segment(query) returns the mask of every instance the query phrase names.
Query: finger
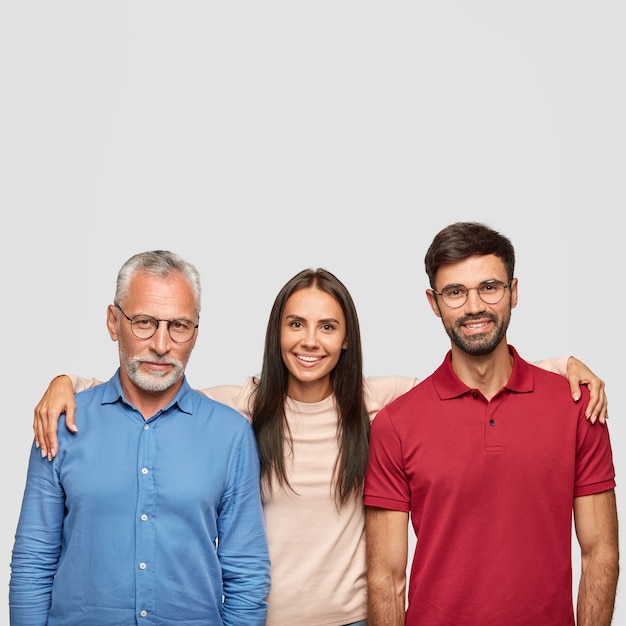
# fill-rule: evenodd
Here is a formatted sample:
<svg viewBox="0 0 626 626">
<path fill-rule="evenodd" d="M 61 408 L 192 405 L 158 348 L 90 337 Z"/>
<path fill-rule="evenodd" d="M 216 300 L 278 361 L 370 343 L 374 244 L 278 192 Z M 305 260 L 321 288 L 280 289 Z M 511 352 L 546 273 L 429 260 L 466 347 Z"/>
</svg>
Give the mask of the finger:
<svg viewBox="0 0 626 626">
<path fill-rule="evenodd" d="M 605 391 L 605 385 L 603 381 L 599 379 L 589 380 L 587 385 L 589 390 L 590 396 L 588 405 L 585 414 L 588 419 L 594 424 L 598 419 L 601 423 L 605 423 L 608 407 L 608 402 Z"/>
<path fill-rule="evenodd" d="M 580 386 L 581 382 L 578 380 L 568 379 L 569 384 L 570 386 L 570 390 L 572 397 L 575 402 L 578 402 L 581 396 Z"/>
<path fill-rule="evenodd" d="M 58 410 L 51 411 L 46 422 L 46 427 L 44 435 L 48 459 L 52 460 L 56 455 L 58 448 L 57 430 L 59 417 L 62 415 L 62 411 Z"/>
<path fill-rule="evenodd" d="M 66 414 L 65 421 L 67 429 L 74 433 L 79 432 L 75 422 L 75 404 L 69 404 L 66 409 Z"/>
<path fill-rule="evenodd" d="M 41 409 L 41 402 L 34 408 L 34 413 L 33 428 L 36 446 L 41 450 L 42 457 L 47 456 L 47 451 L 45 437 L 45 425 Z"/>
<path fill-rule="evenodd" d="M 592 423 L 596 422 L 598 418 L 598 411 L 597 406 L 598 402 L 597 398 L 590 394 L 590 398 L 585 414 L 586 418 Z"/>
<path fill-rule="evenodd" d="M 605 394 L 602 393 L 601 397 L 596 407 L 593 411 L 594 416 L 601 424 L 605 424 L 608 417 L 608 401 Z M 596 421 L 590 417 L 591 422 Z"/>
</svg>

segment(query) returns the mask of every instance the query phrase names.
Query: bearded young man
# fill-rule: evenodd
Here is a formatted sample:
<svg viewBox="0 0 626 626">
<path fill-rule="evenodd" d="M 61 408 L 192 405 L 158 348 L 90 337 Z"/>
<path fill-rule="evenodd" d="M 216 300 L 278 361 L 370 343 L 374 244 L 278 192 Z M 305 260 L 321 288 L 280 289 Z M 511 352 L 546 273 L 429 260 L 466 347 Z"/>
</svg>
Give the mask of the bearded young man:
<svg viewBox="0 0 626 626">
<path fill-rule="evenodd" d="M 592 423 L 584 416 L 589 394 L 585 389 L 580 403 L 572 404 L 568 385 L 560 377 L 525 362 L 505 338 L 512 311 L 518 301 L 518 280 L 514 276 L 515 253 L 510 240 L 482 223 L 456 222 L 435 235 L 424 260 L 431 287 L 426 293 L 430 306 L 451 339 L 451 348 L 443 363 L 429 378 L 379 412 L 372 425 L 365 491 L 370 626 L 424 626 L 448 624 L 475 626 L 570 626 L 575 623 L 572 596 L 572 509 L 582 559 L 577 608 L 577 626 L 608 626 L 612 619 L 618 575 L 618 533 L 612 453 L 606 424 Z M 417 539 L 411 570 L 406 610 L 407 527 L 409 516 Z"/>
</svg>

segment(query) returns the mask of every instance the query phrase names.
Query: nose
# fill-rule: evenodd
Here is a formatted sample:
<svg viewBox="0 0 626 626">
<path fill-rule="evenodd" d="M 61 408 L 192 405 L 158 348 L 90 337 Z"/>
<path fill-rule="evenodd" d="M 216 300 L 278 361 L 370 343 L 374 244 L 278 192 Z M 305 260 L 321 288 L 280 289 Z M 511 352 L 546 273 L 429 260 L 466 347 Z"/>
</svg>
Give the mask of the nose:
<svg viewBox="0 0 626 626">
<path fill-rule="evenodd" d="M 171 344 L 171 340 L 167 323 L 168 322 L 160 321 L 155 333 L 150 339 L 152 348 L 156 354 L 163 355 L 169 351 Z"/>
<path fill-rule="evenodd" d="M 469 288 L 465 305 L 466 310 L 473 312 L 479 312 L 485 310 L 485 304 L 479 295 L 478 288 Z"/>
<path fill-rule="evenodd" d="M 319 342 L 315 328 L 307 330 L 302 342 L 304 346 L 311 347 L 315 347 L 319 345 Z"/>
</svg>

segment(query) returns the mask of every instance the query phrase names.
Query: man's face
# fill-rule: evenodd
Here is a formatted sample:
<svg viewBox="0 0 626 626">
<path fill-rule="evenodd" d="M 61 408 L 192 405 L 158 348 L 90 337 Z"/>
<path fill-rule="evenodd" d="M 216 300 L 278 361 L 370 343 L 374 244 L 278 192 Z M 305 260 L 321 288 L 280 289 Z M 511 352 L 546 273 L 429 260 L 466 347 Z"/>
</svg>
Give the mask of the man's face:
<svg viewBox="0 0 626 626">
<path fill-rule="evenodd" d="M 140 339 L 133 334 L 130 323 L 124 314 L 131 318 L 140 315 L 147 315 L 159 320 L 191 320 L 195 325 L 198 321 L 193 292 L 186 279 L 176 272 L 165 279 L 138 272 L 132 277 L 127 297 L 119 304 L 123 307 L 124 315 L 114 305 L 109 306 L 107 324 L 112 339 L 118 341 L 121 365 L 131 383 L 143 391 L 160 392 L 170 388 L 181 380 L 197 337 L 197 331 L 188 342 L 180 343 L 173 341 L 168 332 L 168 325 L 166 321 L 160 321 L 154 335 L 147 339 Z"/>
<path fill-rule="evenodd" d="M 502 299 L 498 303 L 489 304 L 480 298 L 477 287 L 490 281 L 498 281 L 503 285 L 508 285 L 508 278 L 505 265 L 501 259 L 494 255 L 471 256 L 463 261 L 441 266 L 436 274 L 435 291 L 440 293 L 451 287 L 462 287 L 469 288 L 466 301 L 457 308 L 451 308 L 443 300 L 442 296 L 433 294 L 431 290 L 427 290 L 427 296 L 434 313 L 441 318 L 445 329 L 453 344 L 468 355 L 479 356 L 491 353 L 505 337 L 511 317 L 511 310 L 517 305 L 517 279 L 512 280 L 510 286 L 505 288 Z"/>
</svg>

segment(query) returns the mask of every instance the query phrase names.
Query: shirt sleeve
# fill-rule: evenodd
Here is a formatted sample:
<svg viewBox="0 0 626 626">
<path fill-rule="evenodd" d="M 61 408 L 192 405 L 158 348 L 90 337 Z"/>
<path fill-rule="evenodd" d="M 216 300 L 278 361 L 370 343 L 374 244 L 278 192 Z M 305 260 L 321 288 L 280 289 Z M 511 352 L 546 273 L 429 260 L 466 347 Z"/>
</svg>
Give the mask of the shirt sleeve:
<svg viewBox="0 0 626 626">
<path fill-rule="evenodd" d="M 218 520 L 218 555 L 223 573 L 224 607 L 223 619 L 226 626 L 262 626 L 266 624 L 267 608 L 267 598 L 270 587 L 270 564 L 263 515 L 260 490 L 260 469 L 257 449 L 252 428 L 248 423 L 229 463 L 229 475 Z"/>
<path fill-rule="evenodd" d="M 615 471 L 609 433 L 608 424 L 592 423 L 584 417 L 584 411 L 581 410 L 578 421 L 577 438 L 576 471 L 574 490 L 574 497 L 586 496 L 612 489 L 616 486 L 615 477 Z M 588 392 L 584 390 L 585 400 Z"/>
<path fill-rule="evenodd" d="M 370 436 L 370 453 L 364 488 L 364 505 L 405 512 L 410 512 L 410 489 L 404 467 L 401 440 L 385 407 L 378 414 L 372 424 Z"/>
<path fill-rule="evenodd" d="M 25 491 L 12 554 L 10 586 L 9 590 L 10 622 L 12 626 L 46 626 L 51 602 L 51 590 L 59 559 L 64 512 L 64 495 L 57 478 L 58 461 L 56 457 L 51 463 L 41 456 L 40 451 L 32 444 Z"/>
</svg>

